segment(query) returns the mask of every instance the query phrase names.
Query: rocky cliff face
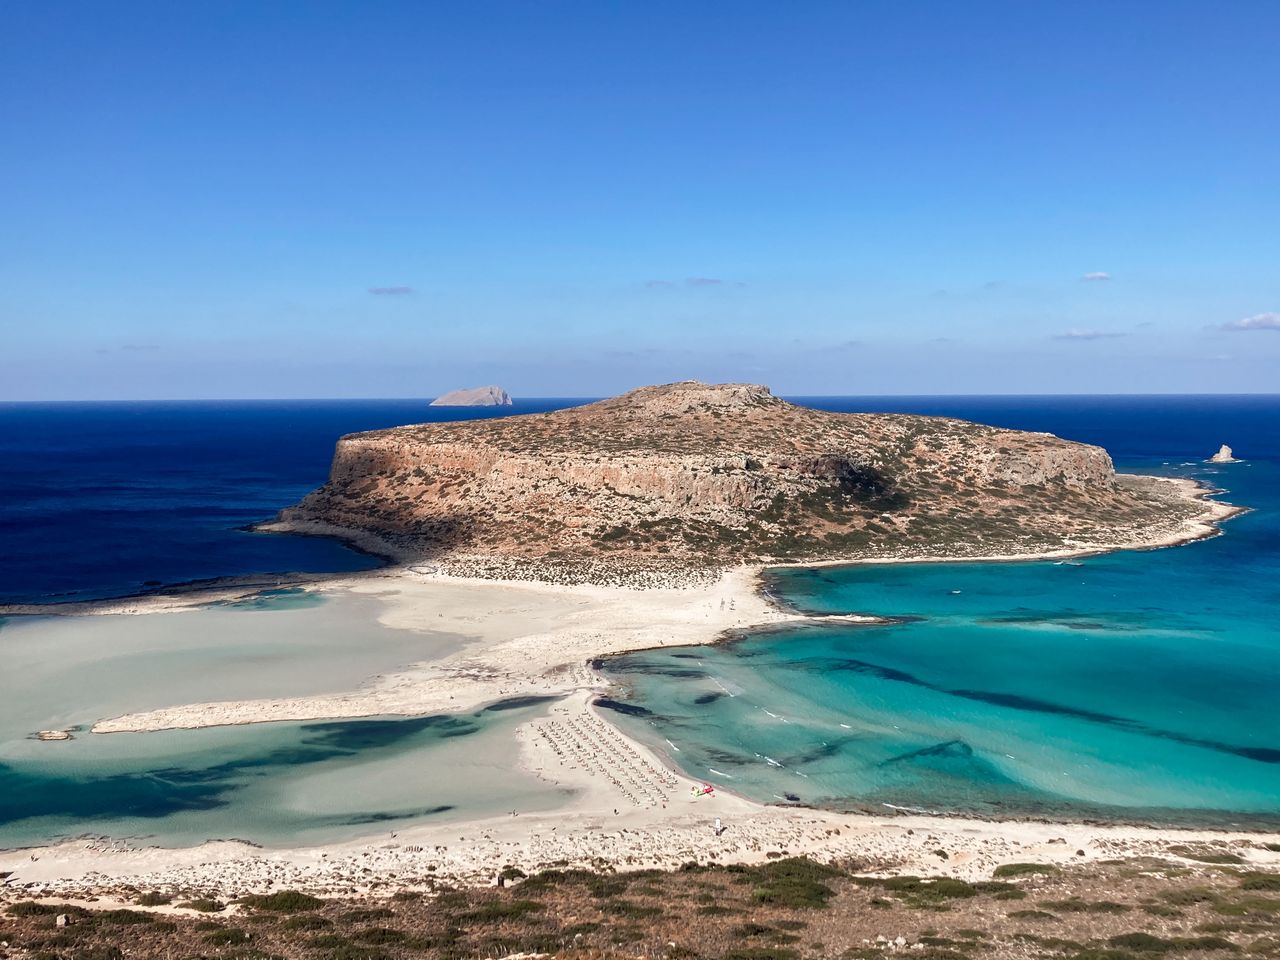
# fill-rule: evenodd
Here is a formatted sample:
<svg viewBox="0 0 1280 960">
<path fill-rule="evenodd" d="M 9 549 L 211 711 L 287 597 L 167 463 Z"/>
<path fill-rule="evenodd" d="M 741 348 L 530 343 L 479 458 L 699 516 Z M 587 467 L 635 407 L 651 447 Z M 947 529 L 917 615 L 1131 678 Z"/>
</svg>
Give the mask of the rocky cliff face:
<svg viewBox="0 0 1280 960">
<path fill-rule="evenodd" d="M 827 413 L 785 403 L 760 385 L 686 383 L 647 388 L 573 410 L 492 420 L 416 425 L 343 437 L 339 442 L 328 482 L 280 517 L 279 529 L 360 534 L 403 558 L 495 557 L 568 563 L 605 558 L 635 564 L 715 565 L 734 562 L 960 554 L 1026 553 L 1112 538 L 1169 520 L 1173 506 L 1168 493 L 1132 478 L 1118 478 L 1105 450 L 1052 437 L 920 416 Z"/>
</svg>

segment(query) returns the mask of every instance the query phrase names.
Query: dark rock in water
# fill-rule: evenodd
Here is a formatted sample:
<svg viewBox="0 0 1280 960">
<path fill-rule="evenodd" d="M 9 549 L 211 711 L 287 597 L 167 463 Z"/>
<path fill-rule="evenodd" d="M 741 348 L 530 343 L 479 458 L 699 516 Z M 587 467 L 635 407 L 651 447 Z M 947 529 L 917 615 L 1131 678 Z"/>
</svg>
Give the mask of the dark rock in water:
<svg viewBox="0 0 1280 960">
<path fill-rule="evenodd" d="M 693 702 L 698 705 L 704 705 L 712 703 L 719 699 L 723 698 L 725 694 L 718 692 L 710 692 L 696 697 Z"/>
<path fill-rule="evenodd" d="M 966 759 L 972 758 L 974 754 L 972 747 L 963 741 L 958 739 L 940 743 L 892 757 L 882 762 L 883 765 L 925 758 L 943 758 Z"/>
<path fill-rule="evenodd" d="M 606 697 L 601 697 L 594 700 L 594 705 L 630 716 L 641 717 L 650 717 L 655 715 L 649 710 L 640 706 L 619 701 Z"/>
<path fill-rule="evenodd" d="M 483 711 L 487 713 L 514 710 L 556 701 L 560 697 L 535 695 L 525 695 L 500 700 L 485 707 Z"/>
</svg>

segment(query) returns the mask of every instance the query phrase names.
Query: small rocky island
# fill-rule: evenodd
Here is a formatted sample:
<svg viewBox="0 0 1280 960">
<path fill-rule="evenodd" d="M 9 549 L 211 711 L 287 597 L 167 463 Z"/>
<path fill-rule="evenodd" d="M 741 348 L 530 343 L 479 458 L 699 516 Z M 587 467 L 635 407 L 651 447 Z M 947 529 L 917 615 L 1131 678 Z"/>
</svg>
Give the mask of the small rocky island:
<svg viewBox="0 0 1280 960">
<path fill-rule="evenodd" d="M 475 388 L 455 390 L 447 393 L 433 400 L 429 406 L 483 406 L 512 406 L 512 400 L 508 393 L 500 387 L 493 385 L 489 385 Z"/>
<path fill-rule="evenodd" d="M 998 428 L 952 419 L 911 415 L 834 413 L 786 403 L 761 385 L 686 382 L 642 388 L 612 399 L 549 413 L 460 422 L 421 424 L 350 435 L 339 440 L 329 481 L 264 529 L 338 536 L 405 562 L 430 561 L 469 575 L 613 582 L 637 572 L 642 583 L 664 571 L 685 574 L 740 564 L 797 561 L 1013 556 L 1157 545 L 1208 535 L 1230 507 L 1204 501 L 1194 483 L 1117 474 L 1105 449 L 1047 435 Z"/>
<path fill-rule="evenodd" d="M 1225 444 L 1221 444 L 1219 451 L 1209 458 L 1207 462 L 1217 464 L 1241 462 L 1234 457 L 1232 448 Z"/>
</svg>

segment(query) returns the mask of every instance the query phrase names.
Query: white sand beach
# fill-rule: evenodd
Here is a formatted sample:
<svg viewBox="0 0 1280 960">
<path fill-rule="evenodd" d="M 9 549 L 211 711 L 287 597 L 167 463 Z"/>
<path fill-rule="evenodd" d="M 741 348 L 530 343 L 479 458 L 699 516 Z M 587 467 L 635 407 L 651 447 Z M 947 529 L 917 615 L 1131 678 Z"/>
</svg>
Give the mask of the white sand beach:
<svg viewBox="0 0 1280 960">
<path fill-rule="evenodd" d="M 742 567 L 705 586 L 648 590 L 466 579 L 409 570 L 331 583 L 323 588 L 327 592 L 375 595 L 382 603 L 379 620 L 385 627 L 459 635 L 467 639 L 466 647 L 443 658 L 372 678 L 353 690 L 337 694 L 182 704 L 99 720 L 92 728 L 94 733 L 119 733 L 275 721 L 459 712 L 505 698 L 568 694 L 584 684 L 582 665 L 594 657 L 642 648 L 707 643 L 729 630 L 796 619 L 797 615 L 777 610 L 755 591 L 757 569 Z"/>
<path fill-rule="evenodd" d="M 708 642 L 730 630 L 802 619 L 771 605 L 757 590 L 757 570 L 742 567 L 707 585 L 651 590 L 463 580 L 434 573 L 399 569 L 310 588 L 379 598 L 378 619 L 386 626 L 461 636 L 466 644 L 443 657 L 371 678 L 347 693 L 185 704 L 98 720 L 94 732 L 129 737 L 130 732 L 281 720 L 465 711 L 504 698 L 553 694 L 564 697 L 516 732 L 524 772 L 567 792 L 567 802 L 553 810 L 377 830 L 355 841 L 271 851 L 230 840 L 174 849 L 106 840 L 76 840 L 49 847 L 0 852 L 0 869 L 6 889 L 64 895 L 99 895 L 124 886 L 200 890 L 225 896 L 286 886 L 323 892 L 376 893 L 443 880 L 487 885 L 505 865 L 531 871 L 554 864 L 627 868 L 674 867 L 691 860 L 752 861 L 782 853 L 851 858 L 873 870 L 940 873 L 964 877 L 986 876 L 1002 861 L 1070 862 L 1129 854 L 1164 853 L 1173 845 L 1200 842 L 1231 849 L 1252 863 L 1274 865 L 1280 855 L 1262 848 L 1260 834 L 910 816 L 871 816 L 761 805 L 718 789 L 713 796 L 694 796 L 695 782 L 673 771 L 643 745 L 625 736 L 589 706 L 606 682 L 589 667 L 596 656 L 640 648 Z M 718 816 L 727 829 L 717 836 L 712 825 Z"/>
</svg>

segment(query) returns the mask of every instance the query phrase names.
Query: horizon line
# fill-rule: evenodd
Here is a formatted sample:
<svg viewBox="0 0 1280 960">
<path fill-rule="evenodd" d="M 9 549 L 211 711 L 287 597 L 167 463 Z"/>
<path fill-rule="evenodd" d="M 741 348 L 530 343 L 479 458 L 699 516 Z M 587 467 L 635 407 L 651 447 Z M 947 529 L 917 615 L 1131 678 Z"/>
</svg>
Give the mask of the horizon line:
<svg viewBox="0 0 1280 960">
<path fill-rule="evenodd" d="M 1280 392 L 1196 392 L 1180 393 L 1158 392 L 1034 393 L 832 393 L 813 394 L 799 393 L 775 393 L 781 399 L 826 399 L 869 398 L 880 399 L 901 398 L 905 399 L 1044 398 L 1100 398 L 1275 397 L 1280 398 Z M 324 403 L 347 402 L 430 402 L 445 394 L 432 396 L 230 397 L 84 398 L 0 399 L 0 405 L 41 404 L 131 404 L 145 403 L 166 404 L 197 403 Z M 621 395 L 617 394 L 595 395 L 512 395 L 512 401 L 578 401 L 593 402 Z M 505 409 L 505 406 L 463 405 L 447 409 Z"/>
</svg>

